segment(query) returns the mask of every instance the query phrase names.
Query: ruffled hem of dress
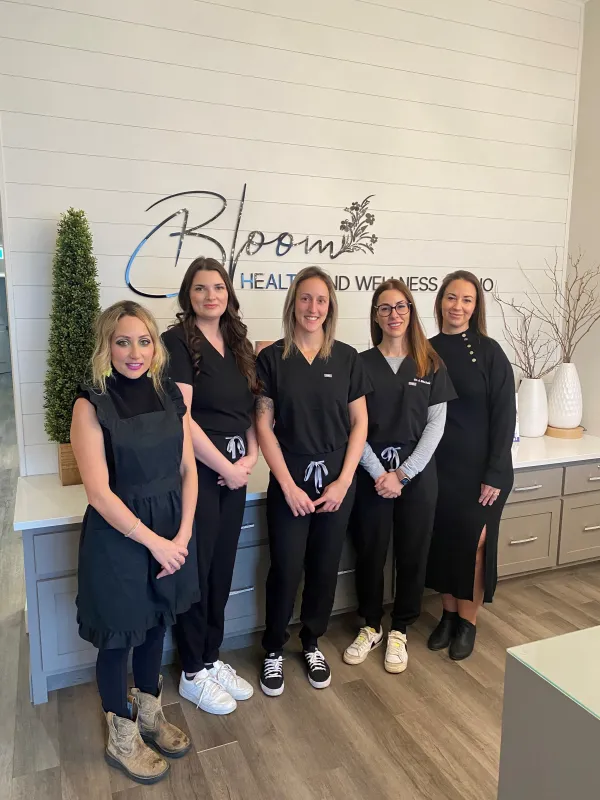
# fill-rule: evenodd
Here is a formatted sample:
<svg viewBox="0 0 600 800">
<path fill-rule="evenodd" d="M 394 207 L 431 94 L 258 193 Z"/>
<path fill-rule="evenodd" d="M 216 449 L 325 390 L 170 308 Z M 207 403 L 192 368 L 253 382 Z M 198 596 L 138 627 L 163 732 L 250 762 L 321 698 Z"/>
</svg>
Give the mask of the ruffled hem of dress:
<svg viewBox="0 0 600 800">
<path fill-rule="evenodd" d="M 147 619 L 146 625 L 142 628 L 128 631 L 115 631 L 93 628 L 82 621 L 78 615 L 79 637 L 89 642 L 98 649 L 117 649 L 137 647 L 145 642 L 147 632 L 153 628 L 161 625 L 168 627 L 175 624 L 177 615 L 184 613 L 195 603 L 200 600 L 199 595 L 174 611 L 158 612 Z"/>
</svg>

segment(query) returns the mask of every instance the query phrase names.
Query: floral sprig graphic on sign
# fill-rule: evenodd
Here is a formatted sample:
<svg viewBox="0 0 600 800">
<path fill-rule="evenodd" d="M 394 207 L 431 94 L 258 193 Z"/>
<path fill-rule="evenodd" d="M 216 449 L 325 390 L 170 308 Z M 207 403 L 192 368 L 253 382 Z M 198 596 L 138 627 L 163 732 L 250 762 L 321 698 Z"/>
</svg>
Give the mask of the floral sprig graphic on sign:
<svg viewBox="0 0 600 800">
<path fill-rule="evenodd" d="M 374 246 L 378 240 L 377 236 L 367 231 L 375 222 L 375 215 L 368 211 L 370 200 L 374 195 L 370 195 L 364 199 L 362 203 L 354 202 L 344 210 L 351 215 L 351 219 L 344 219 L 340 225 L 340 229 L 343 233 L 341 246 L 335 257 L 345 253 L 350 253 L 359 251 L 374 254 Z"/>
</svg>

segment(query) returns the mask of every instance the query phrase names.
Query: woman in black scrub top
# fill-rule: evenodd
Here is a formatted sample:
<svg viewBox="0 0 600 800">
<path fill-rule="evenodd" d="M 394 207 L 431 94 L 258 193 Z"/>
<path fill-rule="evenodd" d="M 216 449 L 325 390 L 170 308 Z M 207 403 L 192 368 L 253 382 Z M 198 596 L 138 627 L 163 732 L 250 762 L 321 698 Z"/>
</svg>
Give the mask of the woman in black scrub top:
<svg viewBox="0 0 600 800">
<path fill-rule="evenodd" d="M 151 743 L 163 754 L 177 759 L 192 746 L 186 734 L 166 721 L 161 708 L 162 680 L 160 670 L 166 627 L 198 597 L 198 584 L 193 526 L 197 484 L 191 439 L 185 405 L 179 388 L 163 374 L 166 358 L 155 321 L 146 309 L 132 301 L 122 301 L 105 310 L 97 320 L 91 384 L 82 388 L 73 408 L 71 440 L 89 503 L 82 526 L 79 554 L 77 609 L 80 636 L 98 648 L 96 677 L 109 731 L 105 760 L 139 783 L 152 784 L 166 776 L 170 765 L 144 742 Z M 133 649 L 132 663 L 135 686 L 128 697 L 128 659 Z"/>
<path fill-rule="evenodd" d="M 181 695 L 208 713 L 227 714 L 235 710 L 238 701 L 252 697 L 253 687 L 218 657 L 224 634 L 224 612 L 229 595 L 244 510 L 248 477 L 257 462 L 258 448 L 253 422 L 255 395 L 257 388 L 254 353 L 239 314 L 239 304 L 227 272 L 217 260 L 200 257 L 192 262 L 185 275 L 179 293 L 179 323 L 163 334 L 163 340 L 170 354 L 170 375 L 180 388 L 191 415 L 191 431 L 197 463 L 199 491 L 196 518 L 198 537 L 198 562 L 201 598 L 190 610 L 178 617 L 175 634 L 183 669 L 179 689 Z"/>
<path fill-rule="evenodd" d="M 267 515 L 271 561 L 266 590 L 266 629 L 262 640 L 266 654 L 261 675 L 261 688 L 268 696 L 279 696 L 284 690 L 282 652 L 303 567 L 305 576 L 301 613 L 302 628 L 300 635 L 309 681 L 314 688 L 326 688 L 331 682 L 331 671 L 318 646 L 318 638 L 325 633 L 333 605 L 338 567 L 354 495 L 356 469 L 366 441 L 367 419 L 365 396 L 371 388 L 355 349 L 334 339 L 337 316 L 337 301 L 331 277 L 317 267 L 307 267 L 297 275 L 288 292 L 283 311 L 284 338 L 265 348 L 258 356 L 257 371 L 264 390 L 257 403 L 257 430 L 261 448 L 271 472 L 267 495 Z"/>
<path fill-rule="evenodd" d="M 359 355 L 374 389 L 367 397 L 369 423 L 368 438 L 358 472 L 356 497 L 350 526 L 357 553 L 356 582 L 360 616 L 364 617 L 365 625 L 344 653 L 344 662 L 358 665 L 383 641 L 382 619 L 383 615 L 384 569 L 392 530 L 396 571 L 396 592 L 384 663 L 389 673 L 402 673 L 408 665 L 407 627 L 419 617 L 437 496 L 437 478 L 433 454 L 443 434 L 447 402 L 456 397 L 445 368 L 426 338 L 409 289 L 402 281 L 392 279 L 380 285 L 373 296 L 370 320 L 373 348 Z"/>
<path fill-rule="evenodd" d="M 497 553 L 500 517 L 513 483 L 511 448 L 514 436 L 516 411 L 513 370 L 500 345 L 486 334 L 485 305 L 483 291 L 479 280 L 470 272 L 458 271 L 445 277 L 436 299 L 435 311 L 440 333 L 431 339 L 431 343 L 443 359 L 458 394 L 458 399 L 449 405 L 446 427 L 436 455 L 439 484 L 439 494 L 428 568 L 427 585 L 443 594 L 443 617 L 429 639 L 430 650 L 441 650 L 449 646 L 450 659 L 461 660 L 472 654 L 475 641 L 477 612 L 482 603 L 492 601 L 497 581 Z"/>
</svg>

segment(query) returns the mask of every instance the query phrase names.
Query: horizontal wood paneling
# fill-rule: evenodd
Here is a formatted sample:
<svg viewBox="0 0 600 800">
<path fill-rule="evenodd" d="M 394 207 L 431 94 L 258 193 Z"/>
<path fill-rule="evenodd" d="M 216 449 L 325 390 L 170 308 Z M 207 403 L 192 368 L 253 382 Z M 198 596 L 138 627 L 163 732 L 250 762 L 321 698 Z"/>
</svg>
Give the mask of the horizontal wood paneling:
<svg viewBox="0 0 600 800">
<path fill-rule="evenodd" d="M 227 210 L 203 232 L 216 237 L 229 253 L 244 183 L 248 190 L 237 245 L 254 229 L 273 237 L 281 232 L 339 243 L 346 206 L 371 194 L 376 252 L 330 259 L 298 248 L 278 259 L 272 245 L 240 258 L 234 280 L 251 339 L 278 339 L 284 292 L 247 289 L 251 274 L 293 274 L 306 264 L 320 262 L 334 275 L 347 275 L 351 288 L 340 293 L 340 338 L 362 350 L 369 346 L 368 313 L 373 283 L 390 276 L 440 279 L 452 269 L 465 268 L 493 281 L 503 294 L 522 300 L 531 286 L 550 298 L 546 262 L 562 261 L 569 194 L 580 35 L 580 6 L 560 0 L 308 0 L 301 4 L 288 0 L 91 0 L 0 0 L 0 118 L 5 178 L 7 266 L 11 273 L 18 358 L 27 474 L 56 470 L 56 451 L 43 430 L 43 390 L 51 297 L 52 257 L 59 214 L 70 206 L 84 208 L 92 225 L 103 306 L 132 295 L 123 284 L 126 260 L 149 229 L 181 206 L 190 209 L 190 226 L 218 211 L 218 201 L 186 197 L 144 210 L 167 194 L 198 189 L 219 192 L 228 199 Z M 187 237 L 178 269 L 172 264 L 179 219 L 148 242 L 136 260 L 132 277 L 137 287 L 157 291 L 176 291 L 184 269 L 197 253 L 218 254 L 204 241 Z M 415 291 L 416 302 L 428 335 L 434 335 L 433 292 Z M 174 319 L 175 300 L 147 299 L 163 330 Z M 500 311 L 492 297 L 487 297 L 490 332 L 507 350 Z"/>
</svg>

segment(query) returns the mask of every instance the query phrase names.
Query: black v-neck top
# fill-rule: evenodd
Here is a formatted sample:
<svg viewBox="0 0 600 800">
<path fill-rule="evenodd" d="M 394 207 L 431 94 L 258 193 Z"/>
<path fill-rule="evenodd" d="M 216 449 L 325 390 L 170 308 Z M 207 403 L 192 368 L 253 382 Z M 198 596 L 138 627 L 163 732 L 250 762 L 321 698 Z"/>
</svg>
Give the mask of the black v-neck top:
<svg viewBox="0 0 600 800">
<path fill-rule="evenodd" d="M 454 400 L 457 396 L 445 366 L 441 365 L 435 373 L 432 368 L 424 377 L 417 377 L 417 365 L 412 357 L 406 356 L 395 373 L 377 346 L 361 353 L 360 358 L 373 387 L 373 392 L 366 396 L 369 418 L 368 441 L 375 450 L 377 445 L 402 446 L 404 459 L 410 454 L 418 442 L 426 426 L 429 406 Z"/>
<path fill-rule="evenodd" d="M 188 347 L 185 332 L 181 325 L 176 325 L 163 333 L 162 338 L 170 356 L 168 371 L 171 379 L 178 383 L 188 384 L 193 387 L 191 414 L 192 418 L 207 434 L 228 435 L 242 435 L 251 427 L 255 398 L 249 387 L 246 377 L 240 372 L 231 349 L 225 345 L 224 357 L 219 353 L 208 340 L 204 339 L 201 345 L 201 356 L 199 364 L 199 371 L 195 369 L 191 352 Z"/>
<path fill-rule="evenodd" d="M 338 450 L 347 445 L 350 429 L 349 404 L 371 391 L 371 384 L 364 371 L 356 350 L 343 342 L 335 341 L 328 360 L 317 356 L 311 365 L 297 348 L 284 360 L 283 355 L 283 340 L 279 340 L 260 351 L 257 361 L 257 373 L 264 386 L 263 394 L 273 400 L 275 421 L 274 432 L 282 448 L 289 453 L 297 455 L 311 455 L 324 454 Z"/>
</svg>

